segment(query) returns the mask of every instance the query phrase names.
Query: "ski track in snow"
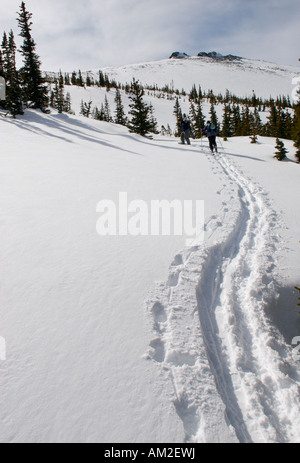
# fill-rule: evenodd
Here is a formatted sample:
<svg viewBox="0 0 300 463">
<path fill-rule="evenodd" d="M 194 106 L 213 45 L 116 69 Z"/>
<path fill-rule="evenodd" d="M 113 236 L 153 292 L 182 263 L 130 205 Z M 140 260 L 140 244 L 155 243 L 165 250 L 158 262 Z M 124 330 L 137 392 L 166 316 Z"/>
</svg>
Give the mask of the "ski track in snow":
<svg viewBox="0 0 300 463">
<path fill-rule="evenodd" d="M 185 250 L 174 258 L 167 282 L 158 283 L 146 302 L 146 308 L 151 317 L 154 333 L 147 357 L 161 365 L 162 372 L 168 376 L 174 387 L 174 406 L 185 430 L 185 442 L 299 442 L 300 430 L 300 379 L 288 348 L 266 315 L 265 309 L 276 296 L 276 285 L 274 281 L 276 246 L 279 240 L 277 229 L 277 218 L 263 189 L 246 178 L 225 153 L 213 157 L 207 152 L 213 171 L 224 184 L 217 193 L 227 195 L 220 212 L 206 223 L 206 237 L 204 243 Z"/>
</svg>

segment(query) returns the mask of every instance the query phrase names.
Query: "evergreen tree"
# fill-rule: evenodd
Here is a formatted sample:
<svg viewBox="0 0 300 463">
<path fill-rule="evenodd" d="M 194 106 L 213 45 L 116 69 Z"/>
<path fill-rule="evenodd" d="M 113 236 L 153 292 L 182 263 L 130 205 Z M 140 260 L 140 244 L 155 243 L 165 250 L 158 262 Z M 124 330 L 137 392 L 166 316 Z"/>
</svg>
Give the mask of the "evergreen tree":
<svg viewBox="0 0 300 463">
<path fill-rule="evenodd" d="M 276 143 L 275 147 L 276 149 L 275 156 L 273 157 L 277 158 L 277 160 L 281 161 L 285 159 L 288 152 L 286 148 L 285 147 L 283 142 L 278 138 L 276 139 Z"/>
<path fill-rule="evenodd" d="M 86 85 L 87 87 L 91 87 L 92 85 L 92 81 L 88 73 L 86 80 Z"/>
<path fill-rule="evenodd" d="M 6 76 L 9 70 L 10 64 L 9 49 L 8 45 L 8 41 L 6 32 L 4 32 L 1 46 L 3 51 L 3 54 L 1 54 L 2 60 L 2 69 L 3 75 L 6 79 Z"/>
<path fill-rule="evenodd" d="M 84 116 L 86 115 L 85 110 L 85 104 L 83 100 L 81 100 L 80 109 L 80 110 L 79 114 Z"/>
<path fill-rule="evenodd" d="M 22 92 L 20 85 L 19 75 L 16 68 L 16 48 L 13 31 L 11 31 L 8 40 L 5 33 L 4 33 L 2 45 L 3 53 L 3 70 L 6 82 L 6 99 L 5 108 L 10 111 L 14 118 L 18 115 L 23 115 Z"/>
<path fill-rule="evenodd" d="M 161 132 L 160 132 L 162 136 L 165 136 L 166 134 L 166 129 L 164 125 L 162 125 L 161 128 Z"/>
<path fill-rule="evenodd" d="M 93 119 L 100 121 L 103 121 L 104 119 L 104 108 L 102 103 L 101 108 L 101 110 L 98 109 L 98 107 L 95 107 L 92 114 Z"/>
<path fill-rule="evenodd" d="M 196 138 L 201 138 L 202 136 L 202 130 L 205 125 L 205 119 L 203 113 L 201 100 L 197 100 L 199 101 L 196 107 L 193 103 L 191 103 L 190 108 L 190 116 L 194 133 Z"/>
<path fill-rule="evenodd" d="M 167 124 L 166 134 L 170 136 L 172 136 L 172 130 L 169 124 Z"/>
<path fill-rule="evenodd" d="M 105 86 L 107 91 L 109 92 L 111 87 L 110 81 L 108 76 L 106 73 L 104 76 L 104 86 Z"/>
<path fill-rule="evenodd" d="M 18 16 L 18 21 L 21 31 L 19 35 L 24 39 L 23 44 L 21 47 L 21 54 L 22 52 L 24 66 L 21 70 L 22 82 L 25 100 L 27 104 L 35 109 L 40 109 L 44 111 L 46 110 L 48 103 L 48 91 L 40 69 L 41 64 L 38 56 L 36 52 L 36 45 L 31 35 L 31 28 L 32 24 L 31 20 L 32 14 L 27 11 L 24 1 L 22 2 Z"/>
<path fill-rule="evenodd" d="M 128 124 L 130 132 L 136 133 L 144 136 L 151 132 L 152 126 L 149 116 L 150 110 L 149 106 L 143 101 L 144 91 L 143 87 L 139 83 L 138 81 L 133 80 L 130 90 L 129 97 L 132 103 L 129 105 L 131 109 L 130 109 L 129 113 L 132 117 Z"/>
<path fill-rule="evenodd" d="M 190 116 L 191 128 L 194 134 L 195 132 L 196 134 L 196 112 L 194 103 L 190 100 Z"/>
<path fill-rule="evenodd" d="M 201 139 L 202 136 L 202 130 L 205 126 L 205 117 L 203 112 L 202 103 L 202 98 L 199 97 L 199 100 L 196 111 L 197 122 L 197 126 L 199 130 L 199 135 Z"/>
<path fill-rule="evenodd" d="M 227 141 L 228 137 L 230 137 L 232 136 L 231 117 L 231 109 L 230 105 L 225 104 L 224 107 L 223 117 L 222 130 L 221 134 L 224 139 L 224 141 Z"/>
<path fill-rule="evenodd" d="M 161 127 L 161 131 L 160 133 L 164 136 L 172 136 L 172 131 L 168 123 L 167 128 L 163 125 Z"/>
<path fill-rule="evenodd" d="M 2 79 L 0 80 L 4 79 L 4 86 L 5 84 L 4 66 L 4 65 L 2 52 L 0 47 L 0 76 Z M 0 98 L 0 108 L 4 108 L 5 110 L 5 100 L 1 100 Z M 3 85 L 3 82 L 0 82 L 0 85 Z"/>
<path fill-rule="evenodd" d="M 300 131 L 299 131 L 295 138 L 294 145 L 296 149 L 295 158 L 296 156 L 297 163 L 300 163 Z"/>
<path fill-rule="evenodd" d="M 2 52 L 0 48 L 0 75 L 1 77 L 5 77 L 4 68 L 4 62 Z"/>
<path fill-rule="evenodd" d="M 64 87 L 63 82 L 61 79 L 57 80 L 56 80 L 54 89 L 52 93 L 51 94 L 51 106 L 56 109 L 59 113 L 66 112 L 70 112 L 71 109 L 70 94 L 65 98 L 64 93 Z"/>
<path fill-rule="evenodd" d="M 82 75 L 81 70 L 79 70 L 78 76 L 76 80 L 76 85 L 82 87 L 84 87 L 84 83 Z"/>
<path fill-rule="evenodd" d="M 181 131 L 182 111 L 180 105 L 178 96 L 177 98 L 176 96 L 175 103 L 173 114 L 175 115 L 176 119 L 176 127 L 175 136 L 177 136 L 178 137 L 181 132 Z"/>
<path fill-rule="evenodd" d="M 279 108 L 277 111 L 277 119 L 276 132 L 276 136 L 279 138 L 283 138 L 287 139 L 291 138 L 292 124 L 291 117 L 288 111 L 284 111 L 283 109 Z"/>
<path fill-rule="evenodd" d="M 190 93 L 189 98 L 191 101 L 196 100 L 198 99 L 198 95 L 197 90 L 195 84 L 192 87 L 192 89 Z"/>
<path fill-rule="evenodd" d="M 71 84 L 75 86 L 76 84 L 77 86 L 77 74 L 74 70 L 72 73 L 71 80 Z"/>
<path fill-rule="evenodd" d="M 259 113 L 259 111 L 258 107 L 255 107 L 254 113 L 253 124 L 253 131 L 257 134 L 261 135 L 262 129 L 263 124 L 262 123 Z"/>
<path fill-rule="evenodd" d="M 250 114 L 249 106 L 247 104 L 246 107 L 242 109 L 241 124 L 241 136 L 246 136 L 251 134 L 252 132 L 252 121 L 253 121 Z"/>
<path fill-rule="evenodd" d="M 72 109 L 71 111 L 71 96 L 69 92 L 68 91 L 65 98 L 64 107 L 64 112 L 71 113 Z"/>
<path fill-rule="evenodd" d="M 149 132 L 154 134 L 158 134 L 159 133 L 157 121 L 154 115 L 154 109 L 152 104 L 150 102 L 149 111 L 149 117 L 150 127 Z"/>
<path fill-rule="evenodd" d="M 233 136 L 241 136 L 241 131 L 242 133 L 241 126 L 241 118 L 240 109 L 238 105 L 234 105 L 232 111 L 232 120 Z"/>
<path fill-rule="evenodd" d="M 107 97 L 107 95 L 105 95 L 104 106 L 104 121 L 109 122 L 113 122 L 113 120 L 111 114 L 109 103 Z"/>
<path fill-rule="evenodd" d="M 102 71 L 100 69 L 99 71 L 99 81 L 98 85 L 101 87 L 105 87 L 105 78 Z"/>
<path fill-rule="evenodd" d="M 255 108 L 256 108 L 258 104 L 258 100 L 254 91 L 253 90 L 253 94 L 251 102 L 251 106 Z"/>
<path fill-rule="evenodd" d="M 217 129 L 218 133 L 220 130 L 219 124 L 217 116 L 215 109 L 214 100 L 215 102 L 215 97 L 213 96 L 213 92 L 211 92 L 211 97 L 210 116 L 210 120 L 211 124 L 214 124 Z"/>
<path fill-rule="evenodd" d="M 256 144 L 257 142 L 258 141 L 255 127 L 253 127 L 253 132 L 251 138 L 250 136 L 251 144 Z"/>
<path fill-rule="evenodd" d="M 226 89 L 225 98 L 223 98 L 224 103 L 226 103 L 228 105 L 230 102 L 230 93 L 228 89 Z"/>
<path fill-rule="evenodd" d="M 298 101 L 294 107 L 294 114 L 292 128 L 292 138 L 294 141 L 294 145 L 296 149 L 296 153 L 295 154 L 297 161 L 298 162 L 300 162 L 300 91 L 298 91 Z"/>
<path fill-rule="evenodd" d="M 96 120 L 101 120 L 100 117 L 100 112 L 97 106 L 95 107 L 94 108 L 92 112 L 92 118 Z"/>
<path fill-rule="evenodd" d="M 201 86 L 199 86 L 198 95 L 199 102 L 201 102 L 203 98 L 203 94 Z"/>
<path fill-rule="evenodd" d="M 278 112 L 275 103 L 273 99 L 271 99 L 270 104 L 270 112 L 268 117 L 268 121 L 266 129 L 267 129 L 267 135 L 271 137 L 277 137 L 278 125 Z"/>
<path fill-rule="evenodd" d="M 84 115 L 82 116 L 89 118 L 91 114 L 92 105 L 92 101 L 89 101 L 89 103 L 83 102 L 83 100 L 81 100 L 81 104 L 80 115 Z"/>
<path fill-rule="evenodd" d="M 115 123 L 122 125 L 127 125 L 127 118 L 125 114 L 124 107 L 122 103 L 121 93 L 120 93 L 119 89 L 116 89 L 115 104 L 116 102 L 115 119 Z"/>
<path fill-rule="evenodd" d="M 208 93 L 208 97 L 210 101 L 211 106 L 213 106 L 215 105 L 217 101 L 215 96 L 213 90 L 210 90 Z M 212 107 L 211 108 L 212 111 Z"/>
<path fill-rule="evenodd" d="M 287 109 L 284 114 L 284 128 L 285 138 L 288 139 L 292 139 L 292 135 L 293 125 L 292 117 L 288 109 Z"/>
<path fill-rule="evenodd" d="M 64 80 L 64 85 L 69 86 L 71 85 L 70 77 L 69 74 L 65 73 Z"/>
<path fill-rule="evenodd" d="M 64 79 L 61 71 L 60 69 L 58 80 L 59 86 L 62 88 L 64 88 Z"/>
</svg>

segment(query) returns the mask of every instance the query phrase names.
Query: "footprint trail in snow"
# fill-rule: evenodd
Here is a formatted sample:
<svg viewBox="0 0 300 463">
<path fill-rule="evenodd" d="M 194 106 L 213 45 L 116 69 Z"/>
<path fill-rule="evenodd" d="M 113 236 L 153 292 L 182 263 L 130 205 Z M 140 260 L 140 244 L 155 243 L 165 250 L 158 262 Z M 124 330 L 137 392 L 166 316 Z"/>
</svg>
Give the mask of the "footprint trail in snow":
<svg viewBox="0 0 300 463">
<path fill-rule="evenodd" d="M 266 308 L 276 296 L 275 271 L 276 245 L 278 241 L 276 216 L 264 191 L 243 175 L 228 156 L 224 154 L 212 158 L 210 154 L 212 170 L 220 178 L 221 186 L 219 193 L 225 197 L 221 211 L 206 223 L 206 237 L 204 243 L 185 250 L 174 258 L 167 283 L 158 283 L 146 302 L 146 308 L 151 317 L 154 335 L 150 345 L 148 356 L 160 365 L 172 384 L 174 390 L 173 403 L 184 429 L 186 442 L 298 442 L 300 437 L 300 403 L 299 399 L 300 377 L 293 363 L 289 349 L 266 315 Z"/>
</svg>

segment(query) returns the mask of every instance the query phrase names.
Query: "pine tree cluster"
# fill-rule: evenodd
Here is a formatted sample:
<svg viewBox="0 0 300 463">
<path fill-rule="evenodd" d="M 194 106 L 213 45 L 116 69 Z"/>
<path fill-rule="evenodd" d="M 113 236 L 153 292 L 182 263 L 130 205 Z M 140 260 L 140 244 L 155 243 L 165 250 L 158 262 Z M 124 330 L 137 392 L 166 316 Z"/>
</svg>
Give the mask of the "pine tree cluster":
<svg viewBox="0 0 300 463">
<path fill-rule="evenodd" d="M 253 144 L 256 140 L 258 135 L 264 136 L 277 137 L 288 139 L 292 139 L 293 123 L 293 119 L 291 113 L 294 107 L 290 102 L 289 98 L 284 97 L 280 97 L 276 99 L 263 100 L 253 95 L 252 99 L 246 98 L 239 98 L 233 95 L 227 90 L 225 96 L 220 94 L 216 96 L 211 89 L 208 93 L 203 92 L 199 86 L 199 93 L 194 85 L 189 97 L 191 108 L 190 112 L 191 118 L 195 126 L 197 126 L 197 121 L 194 110 L 194 106 L 198 105 L 198 114 L 204 114 L 201 105 L 206 99 L 210 104 L 210 121 L 217 127 L 220 134 L 225 140 L 229 137 L 234 136 L 251 136 Z M 219 121 L 216 112 L 216 105 L 223 104 L 223 118 L 222 122 Z M 268 108 L 269 113 L 266 125 L 261 122 L 260 112 L 265 112 Z"/>
<path fill-rule="evenodd" d="M 17 20 L 20 30 L 19 34 L 23 39 L 23 43 L 20 49 L 20 52 L 23 59 L 23 65 L 21 69 L 17 70 L 16 65 L 16 45 L 13 31 L 11 30 L 8 36 L 4 31 L 0 53 L 0 75 L 6 80 L 6 87 L 7 97 L 5 102 L 1 102 L 1 106 L 9 111 L 15 117 L 19 114 L 23 114 L 25 108 L 29 107 L 46 111 L 49 102 L 47 85 L 43 77 L 40 69 L 41 63 L 39 57 L 36 52 L 36 45 L 31 33 L 32 29 L 32 21 L 31 23 L 32 14 L 27 11 L 25 3 L 22 2 Z"/>
<path fill-rule="evenodd" d="M 115 107 L 114 118 L 111 114 L 111 111 L 107 96 L 105 94 L 105 99 L 100 108 L 96 107 L 92 108 L 92 101 L 87 102 L 81 101 L 81 105 L 80 114 L 86 117 L 91 117 L 94 119 L 107 122 L 111 122 L 128 127 L 130 132 L 139 134 L 145 136 L 152 133 L 157 134 L 159 133 L 155 116 L 153 106 L 145 103 L 143 99 L 144 95 L 144 87 L 137 81 L 133 80 L 131 84 L 130 90 L 128 90 L 130 102 L 131 101 L 129 114 L 130 118 L 126 115 L 123 104 L 120 90 L 117 87 L 114 101 L 116 106 Z"/>
<path fill-rule="evenodd" d="M 300 92 L 298 103 L 292 105 L 290 101 L 289 97 L 279 97 L 275 100 L 271 98 L 267 101 L 256 97 L 254 93 L 252 99 L 246 98 L 239 98 L 233 95 L 227 90 L 225 96 L 219 95 L 215 96 L 212 90 L 206 93 L 201 90 L 201 86 L 197 92 L 197 90 L 194 84 L 189 95 L 190 107 L 190 117 L 196 137 L 202 137 L 201 131 L 205 124 L 205 119 L 203 116 L 203 103 L 207 101 L 210 105 L 209 117 L 211 122 L 216 126 L 219 134 L 223 137 L 225 141 L 230 137 L 237 136 L 249 136 L 252 143 L 258 143 L 258 136 L 262 136 L 294 140 L 294 146 L 297 148 L 296 155 L 297 162 L 300 162 Z M 176 120 L 176 126 L 175 135 L 180 134 L 180 122 L 182 115 L 180 104 L 181 95 L 175 97 L 174 113 Z M 276 140 L 276 155 L 277 159 L 284 159 L 287 152 L 284 147 L 277 147 L 278 143 L 283 143 L 279 140 Z M 216 107 L 219 103 L 223 105 L 223 117 L 221 122 L 217 116 Z M 267 122 L 263 124 L 259 113 L 268 111 Z"/>
<path fill-rule="evenodd" d="M 61 71 L 58 78 L 54 80 L 54 86 L 50 94 L 50 106 L 57 110 L 59 114 L 60 113 L 66 112 L 67 113 L 71 113 L 71 97 L 69 92 L 68 91 L 65 97 L 64 90 L 64 79 L 61 73 Z"/>
</svg>

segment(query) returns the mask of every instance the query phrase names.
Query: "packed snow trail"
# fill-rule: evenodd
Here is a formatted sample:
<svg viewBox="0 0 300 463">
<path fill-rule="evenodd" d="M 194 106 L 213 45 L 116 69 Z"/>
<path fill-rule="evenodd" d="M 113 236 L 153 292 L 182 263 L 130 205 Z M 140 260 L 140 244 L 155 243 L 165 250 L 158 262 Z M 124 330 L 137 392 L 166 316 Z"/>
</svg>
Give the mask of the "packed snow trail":
<svg viewBox="0 0 300 463">
<path fill-rule="evenodd" d="M 230 158 L 224 154 L 213 157 L 209 154 L 214 172 L 224 183 L 220 195 L 226 190 L 230 197 L 230 206 L 225 202 L 218 216 L 212 217 L 206 227 L 207 236 L 204 244 L 187 250 L 176 257 L 171 267 L 169 282 L 158 285 L 148 303 L 154 319 L 154 330 L 156 335 L 150 346 L 149 356 L 163 365 L 163 369 L 169 374 L 174 386 L 174 406 L 183 423 L 187 442 L 299 442 L 299 391 L 300 379 L 286 346 L 266 316 L 265 310 L 276 295 L 274 276 L 277 236 L 275 212 L 271 209 L 267 196 L 260 187 L 255 185 L 236 168 Z"/>
<path fill-rule="evenodd" d="M 229 323 L 231 318 L 231 331 L 229 324 L 224 326 L 225 330 L 234 343 L 238 345 L 238 350 L 229 349 L 235 361 L 232 373 L 234 378 L 237 370 L 240 374 L 240 383 L 248 393 L 244 392 L 250 406 L 247 412 L 252 424 L 252 434 L 258 440 L 280 442 L 296 442 L 299 438 L 299 373 L 289 365 L 289 361 L 293 363 L 286 345 L 275 333 L 269 320 L 265 314 L 265 309 L 271 302 L 276 289 L 274 285 L 274 275 L 276 251 L 276 245 L 279 240 L 276 231 L 276 215 L 270 207 L 266 196 L 261 189 L 250 182 L 237 171 L 225 157 L 220 159 L 220 163 L 223 167 L 239 185 L 244 195 L 244 203 L 249 212 L 249 217 L 247 229 L 240 246 L 240 251 L 236 259 L 231 262 L 227 269 L 224 285 L 220 300 Z M 249 340 L 249 344 L 243 345 L 245 337 Z M 226 291 L 226 287 L 231 288 L 231 293 Z"/>
</svg>

